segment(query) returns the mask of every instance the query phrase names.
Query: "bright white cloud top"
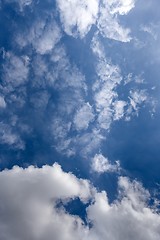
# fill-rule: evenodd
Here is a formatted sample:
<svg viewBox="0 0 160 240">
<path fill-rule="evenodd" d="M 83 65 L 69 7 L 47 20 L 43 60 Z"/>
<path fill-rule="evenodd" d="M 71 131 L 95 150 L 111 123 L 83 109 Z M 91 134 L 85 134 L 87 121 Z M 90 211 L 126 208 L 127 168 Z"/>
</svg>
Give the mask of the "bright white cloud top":
<svg viewBox="0 0 160 240">
<path fill-rule="evenodd" d="M 0 210 L 0 230 L 1 238 L 5 240 L 15 239 L 32 240 L 40 239 L 53 240 L 70 240 L 75 239 L 88 240 L 104 240 L 108 239 L 112 240 L 117 239 L 127 239 L 134 240 L 138 239 L 147 240 L 158 240 L 160 235 L 159 227 L 160 223 L 160 217 L 158 213 L 147 205 L 150 198 L 149 192 L 144 189 L 137 181 L 130 182 L 128 178 L 120 177 L 118 182 L 119 196 L 111 205 L 108 200 L 106 191 L 101 192 L 97 192 L 95 188 L 86 180 L 79 179 L 71 173 L 65 173 L 57 163 L 52 166 L 43 166 L 43 168 L 36 168 L 32 166 L 25 169 L 20 168 L 16 166 L 11 170 L 5 170 L 0 173 L 0 201 L 1 205 Z M 64 207 L 57 207 L 60 200 L 64 205 L 76 198 L 80 198 L 81 201 L 85 203 L 90 200 L 91 202 L 86 210 L 86 216 L 87 224 L 78 216 L 69 214 Z"/>
</svg>

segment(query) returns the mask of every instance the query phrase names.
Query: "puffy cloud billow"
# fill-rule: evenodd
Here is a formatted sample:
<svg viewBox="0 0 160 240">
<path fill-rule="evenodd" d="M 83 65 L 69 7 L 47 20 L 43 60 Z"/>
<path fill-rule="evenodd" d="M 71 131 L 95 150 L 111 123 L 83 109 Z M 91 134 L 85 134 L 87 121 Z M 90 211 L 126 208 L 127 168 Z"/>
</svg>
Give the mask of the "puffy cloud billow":
<svg viewBox="0 0 160 240">
<path fill-rule="evenodd" d="M 74 239 L 85 240 L 125 240 L 159 240 L 160 236 L 160 216 L 156 210 L 147 204 L 150 199 L 150 195 L 148 191 L 143 188 L 141 184 L 136 181 L 131 182 L 127 177 L 120 177 L 118 183 L 118 194 L 117 198 L 114 202 L 109 203 L 106 191 L 99 192 L 92 186 L 88 180 L 79 179 L 71 173 L 64 172 L 56 162 L 53 166 L 45 166 L 38 168 L 31 166 L 25 169 L 16 166 L 10 170 L 5 170 L 0 172 L 0 233 L 1 239 L 6 240 L 16 239 L 17 240 L 44 240 L 70 240 Z M 80 216 L 69 213 L 65 208 L 66 204 L 78 197 L 85 205 L 88 201 L 88 207 L 84 206 L 86 209 L 86 222 L 84 223 Z"/>
</svg>

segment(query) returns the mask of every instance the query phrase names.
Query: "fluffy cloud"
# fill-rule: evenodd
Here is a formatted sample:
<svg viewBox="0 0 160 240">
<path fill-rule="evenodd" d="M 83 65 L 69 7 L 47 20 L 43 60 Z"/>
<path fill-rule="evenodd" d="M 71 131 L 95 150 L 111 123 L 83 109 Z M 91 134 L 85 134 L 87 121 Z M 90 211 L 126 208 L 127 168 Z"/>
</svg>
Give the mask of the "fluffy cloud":
<svg viewBox="0 0 160 240">
<path fill-rule="evenodd" d="M 41 169 L 35 168 L 32 166 L 26 169 L 15 167 L 11 170 L 6 170 L 0 173 L 0 190 L 1 194 L 0 199 L 0 232 L 1 238 L 5 240 L 16 239 L 32 240 L 39 239 L 44 239 L 48 240 L 53 238 L 57 240 L 60 239 L 62 240 L 79 239 L 83 238 L 84 228 L 80 219 L 80 218 L 69 215 L 62 209 L 57 209 L 56 205 L 60 201 L 66 202 L 77 197 L 79 197 L 84 203 L 91 195 L 91 190 L 88 182 L 84 180 L 78 179 L 70 173 L 64 173 L 58 164 L 54 164 L 53 167 L 45 166 Z"/>
<path fill-rule="evenodd" d="M 91 0 L 85 0 L 81 1 L 77 0 L 66 1 L 62 0 L 57 0 L 57 4 L 60 14 L 61 21 L 63 25 L 64 30 L 67 34 L 75 37 L 79 36 L 82 38 L 87 34 L 93 24 L 97 24 L 96 25 L 103 36 L 109 38 L 123 42 L 127 42 L 131 40 L 130 33 L 130 29 L 122 27 L 118 19 L 118 15 L 126 15 L 134 6 L 135 0 L 129 0 L 126 1 L 122 0 L 105 0 L 101 1 Z"/>
<path fill-rule="evenodd" d="M 93 225 L 90 231 L 90 239 L 94 240 L 101 239 L 108 239 L 112 240 L 116 239 L 123 240 L 121 239 L 134 240 L 138 239 L 145 240 L 158 240 L 160 236 L 159 223 L 160 225 L 160 216 L 152 209 L 146 204 L 150 196 L 148 192 L 142 188 L 142 186 L 136 181 L 131 183 L 127 178 L 121 177 L 119 180 L 119 200 L 117 199 L 113 204 L 109 204 L 106 193 L 104 192 L 97 194 L 95 198 L 95 203 L 88 208 L 88 216 Z"/>
<path fill-rule="evenodd" d="M 78 36 L 78 34 L 81 38 L 83 37 L 87 34 L 91 27 L 95 22 L 97 17 L 99 1 L 97 0 L 57 0 L 57 4 L 60 14 L 61 21 L 63 25 L 64 29 L 65 32 L 69 35 Z"/>
<path fill-rule="evenodd" d="M 88 103 L 87 103 L 83 105 L 76 113 L 73 121 L 75 126 L 77 130 L 81 130 L 89 128 L 88 127 L 90 122 L 93 121 L 94 117 L 93 111 L 91 105 Z"/>
<path fill-rule="evenodd" d="M 119 166 L 119 162 L 116 162 L 116 164 L 111 164 L 107 158 L 106 158 L 101 154 L 96 154 L 92 160 L 92 170 L 99 173 L 110 172 L 115 172 L 119 171 L 120 167 Z"/>
<path fill-rule="evenodd" d="M 43 239 L 50 240 L 54 238 L 56 240 L 70 240 L 74 239 L 83 240 L 104 240 L 108 239 L 112 240 L 117 239 L 121 240 L 126 239 L 134 240 L 138 239 L 145 240 L 159 240 L 160 234 L 159 226 L 160 224 L 160 218 L 159 214 L 146 204 L 150 197 L 149 193 L 136 181 L 131 182 L 125 177 L 120 177 L 118 184 L 119 196 L 113 203 L 109 203 L 106 191 L 98 192 L 92 187 L 88 181 L 79 179 L 70 173 L 65 173 L 57 163 L 52 166 L 45 166 L 38 168 L 31 166 L 25 169 L 20 168 L 16 166 L 11 170 L 5 170 L 0 173 L 0 234 L 2 239 L 7 240 L 15 239 L 34 240 L 39 240 Z M 79 198 L 84 203 L 92 200 L 86 210 L 86 225 L 79 216 L 70 214 L 65 208 L 66 203 L 76 198 Z M 59 202 L 63 203 L 59 208 Z"/>
</svg>

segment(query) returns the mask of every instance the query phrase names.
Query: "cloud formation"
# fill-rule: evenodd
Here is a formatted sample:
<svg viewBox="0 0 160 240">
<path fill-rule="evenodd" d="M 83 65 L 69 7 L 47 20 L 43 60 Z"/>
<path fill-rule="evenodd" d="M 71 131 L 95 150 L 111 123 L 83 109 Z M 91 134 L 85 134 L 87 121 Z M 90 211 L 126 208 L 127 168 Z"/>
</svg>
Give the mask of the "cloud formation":
<svg viewBox="0 0 160 240">
<path fill-rule="evenodd" d="M 99 18 L 97 21 L 97 25 L 99 29 L 99 30 L 103 36 L 111 39 L 124 42 L 128 42 L 131 40 L 130 33 L 130 29 L 123 27 L 119 22 L 118 16 L 120 15 L 124 15 L 128 14 L 130 10 L 134 7 L 134 0 L 126 0 L 128 1 L 122 0 L 103 0 L 101 5 L 100 6 L 99 14 Z"/>
<path fill-rule="evenodd" d="M 92 160 L 92 169 L 93 171 L 98 173 L 111 172 L 118 172 L 120 169 L 119 163 L 117 160 L 116 164 L 111 164 L 108 159 L 108 158 L 105 157 L 101 154 L 96 154 Z"/>
<path fill-rule="evenodd" d="M 61 21 L 64 28 L 64 30 L 67 34 L 72 36 L 72 35 L 76 37 L 79 36 L 82 38 L 87 34 L 91 27 L 96 21 L 98 10 L 99 1 L 97 0 L 57 0 L 57 4 L 60 14 Z"/>
<path fill-rule="evenodd" d="M 148 191 L 143 188 L 141 184 L 135 181 L 131 182 L 128 178 L 120 176 L 118 186 L 119 196 L 113 203 L 109 203 L 106 192 L 97 192 L 95 188 L 86 180 L 79 179 L 70 173 L 65 173 L 57 163 L 52 166 L 45 166 L 38 168 L 31 166 L 25 169 L 20 168 L 16 166 L 11 170 L 5 170 L 0 173 L 0 234 L 2 239 L 7 240 L 13 239 L 34 240 L 39 240 L 43 239 L 50 240 L 54 238 L 56 240 L 70 240 L 74 239 L 83 240 L 104 240 L 108 239 L 112 240 L 117 239 L 122 240 L 127 239 L 134 240 L 138 239 L 145 240 L 158 240 L 160 236 L 159 223 L 160 225 L 160 216 L 157 212 L 146 204 L 150 197 Z M 86 210 L 86 223 L 79 217 L 71 214 L 65 210 L 65 204 L 78 197 L 84 203 L 91 201 Z M 58 206 L 59 202 L 61 202 L 62 206 Z"/>
<path fill-rule="evenodd" d="M 58 26 L 55 21 L 51 18 L 52 19 L 45 18 L 47 19 L 39 20 L 35 21 L 29 30 L 27 29 L 26 28 L 26 32 L 22 34 L 18 34 L 18 36 L 16 36 L 16 40 L 20 47 L 23 48 L 27 46 L 28 45 L 32 46 L 35 51 L 40 54 L 46 54 L 51 52 L 55 46 L 59 41 L 61 37 L 61 32 Z"/>
<path fill-rule="evenodd" d="M 90 104 L 88 103 L 84 104 L 79 110 L 78 109 L 76 113 L 73 121 L 77 130 L 80 130 L 87 129 L 89 125 L 89 123 L 93 121 L 94 120 L 94 116 L 92 108 Z"/>
</svg>

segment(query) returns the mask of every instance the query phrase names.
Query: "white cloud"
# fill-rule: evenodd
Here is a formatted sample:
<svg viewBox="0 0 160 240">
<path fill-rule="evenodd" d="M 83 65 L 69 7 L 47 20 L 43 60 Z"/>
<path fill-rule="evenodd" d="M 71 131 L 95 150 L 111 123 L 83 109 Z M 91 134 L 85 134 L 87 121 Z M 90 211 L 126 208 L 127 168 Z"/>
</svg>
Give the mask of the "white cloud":
<svg viewBox="0 0 160 240">
<path fill-rule="evenodd" d="M 0 96 L 0 108 L 3 108 L 1 109 L 6 108 L 6 103 L 3 96 Z"/>
<path fill-rule="evenodd" d="M 114 120 L 119 120 L 124 117 L 125 113 L 125 110 L 124 109 L 127 104 L 125 101 L 116 101 L 113 103 L 114 111 Z"/>
<path fill-rule="evenodd" d="M 11 170 L 6 170 L 0 173 L 0 232 L 1 238 L 5 240 L 16 239 L 30 240 L 43 239 L 50 240 L 54 238 L 55 240 L 62 239 L 60 240 L 82 239 L 83 235 L 85 232 L 80 218 L 69 215 L 62 208 L 57 210 L 56 205 L 60 201 L 66 202 L 78 197 L 85 203 L 91 196 L 91 190 L 88 182 L 85 180 L 78 179 L 70 173 L 64 173 L 58 164 L 54 164 L 52 167 L 46 166 L 40 169 L 31 166 L 26 169 L 15 167 Z"/>
<path fill-rule="evenodd" d="M 3 75 L 4 89 L 7 85 L 6 91 L 8 92 L 14 88 L 25 84 L 28 80 L 29 68 L 29 58 L 26 56 L 20 56 L 22 57 L 17 56 L 10 52 L 9 52 L 5 54 L 5 62 L 3 66 Z"/>
<path fill-rule="evenodd" d="M 94 53 L 97 57 L 97 64 L 96 71 L 98 80 L 94 83 L 93 88 L 94 97 L 97 114 L 98 118 L 97 120 L 99 124 L 100 128 L 108 130 L 110 129 L 110 126 L 113 120 L 114 110 L 113 106 L 114 102 L 118 100 L 118 95 L 116 91 L 117 86 L 121 83 L 122 79 L 121 72 L 120 68 L 117 66 L 112 64 L 110 60 L 106 58 L 103 49 L 103 47 L 96 36 L 93 38 L 92 45 L 92 49 Z"/>
<path fill-rule="evenodd" d="M 60 14 L 61 21 L 63 25 L 64 29 L 64 30 L 68 35 L 84 37 L 87 34 L 91 27 L 95 22 L 97 17 L 99 1 L 97 0 L 57 0 L 57 3 Z"/>
<path fill-rule="evenodd" d="M 78 109 L 76 113 L 73 121 L 75 126 L 78 131 L 84 129 L 84 130 L 88 128 L 90 122 L 94 120 L 94 116 L 92 108 L 90 104 L 88 103 L 84 104 L 79 110 Z"/>
<path fill-rule="evenodd" d="M 148 192 L 142 188 L 142 186 L 137 182 L 131 183 L 127 178 L 121 177 L 119 180 L 119 191 L 120 189 L 119 198 L 114 203 L 110 204 L 109 203 L 105 192 L 99 193 L 96 195 L 96 199 L 95 203 L 88 208 L 88 216 L 92 223 L 93 227 L 90 232 L 90 236 L 88 239 L 96 240 L 99 239 L 108 239 L 112 240 L 117 239 L 121 240 L 126 239 L 135 240 L 139 239 L 144 240 L 158 240 L 160 236 L 159 223 L 160 225 L 160 215 L 153 211 L 148 205 L 147 207 L 147 202 L 150 197 Z"/>
<path fill-rule="evenodd" d="M 120 177 L 118 184 L 118 194 L 117 198 L 114 202 L 109 203 L 106 191 L 98 192 L 92 187 L 88 181 L 79 179 L 70 173 L 65 173 L 57 163 L 52 166 L 45 166 L 38 168 L 31 166 L 25 169 L 20 168 L 16 166 L 11 170 L 5 170 L 0 173 L 0 230 L 1 238 L 5 240 L 18 239 L 29 240 L 50 240 L 54 238 L 56 240 L 104 240 L 108 239 L 113 240 L 117 239 L 122 240 L 126 239 L 135 240 L 159 240 L 160 236 L 160 232 L 159 228 L 160 222 L 160 215 L 154 210 L 146 204 L 150 198 L 149 192 L 142 187 L 141 184 L 135 181 L 131 182 L 125 177 Z M 72 215 L 62 207 L 56 206 L 60 201 L 64 204 L 78 197 L 85 203 L 91 200 L 87 209 L 87 226 L 77 215 Z M 89 228 L 89 223 L 91 223 Z"/>
<path fill-rule="evenodd" d="M 140 105 L 145 103 L 148 99 L 148 95 L 146 91 L 147 90 L 133 90 L 135 91 L 130 91 L 130 95 L 129 100 L 130 98 L 130 103 L 133 109 L 134 109 L 137 113 Z"/>
<path fill-rule="evenodd" d="M 107 1 L 109 6 L 111 10 L 112 15 L 113 14 L 118 13 L 121 15 L 123 15 L 128 14 L 131 9 L 134 8 L 135 4 L 135 0 L 109 0 Z"/>
<path fill-rule="evenodd" d="M 59 28 L 57 24 L 51 18 L 50 22 L 48 19 L 43 19 L 45 20 L 37 20 L 28 31 L 24 31 L 24 33 L 20 32 L 16 38 L 16 41 L 19 45 L 22 48 L 28 45 L 32 45 L 36 52 L 43 55 L 44 54 L 50 53 L 54 48 L 61 38 L 61 33 Z"/>
<path fill-rule="evenodd" d="M 79 36 L 82 38 L 87 34 L 93 24 L 96 24 L 99 30 L 103 36 L 116 40 L 124 42 L 127 42 L 131 40 L 130 33 L 130 29 L 122 27 L 119 22 L 118 17 L 120 15 L 124 15 L 128 14 L 131 9 L 134 8 L 135 0 L 126 0 L 128 1 L 120 0 L 105 0 L 101 1 L 97 0 L 81 0 L 83 1 L 77 0 L 57 0 L 57 4 L 60 14 L 61 21 L 63 25 L 64 30 L 67 34 L 75 37 Z"/>
<path fill-rule="evenodd" d="M 119 166 L 119 162 L 117 160 L 116 164 L 111 164 L 108 159 L 108 158 L 105 157 L 101 154 L 96 154 L 92 160 L 92 170 L 99 173 L 110 172 L 118 172 L 120 168 Z"/>
<path fill-rule="evenodd" d="M 14 128 L 8 124 L 3 124 L 5 123 L 0 122 L 0 143 L 3 144 L 7 144 L 9 147 L 17 149 L 23 149 L 25 148 L 25 144 L 24 143 L 21 139 L 18 133 L 16 132 L 18 131 L 14 131 Z"/>
<path fill-rule="evenodd" d="M 131 40 L 130 33 L 130 29 L 122 27 L 119 22 L 118 17 L 118 15 L 121 15 L 128 14 L 128 13 L 134 6 L 134 0 L 108 0 L 103 0 L 101 5 L 100 8 L 100 15 L 98 21 L 98 27 L 102 35 L 105 37 L 120 41 L 124 42 L 128 42 Z"/>
</svg>

